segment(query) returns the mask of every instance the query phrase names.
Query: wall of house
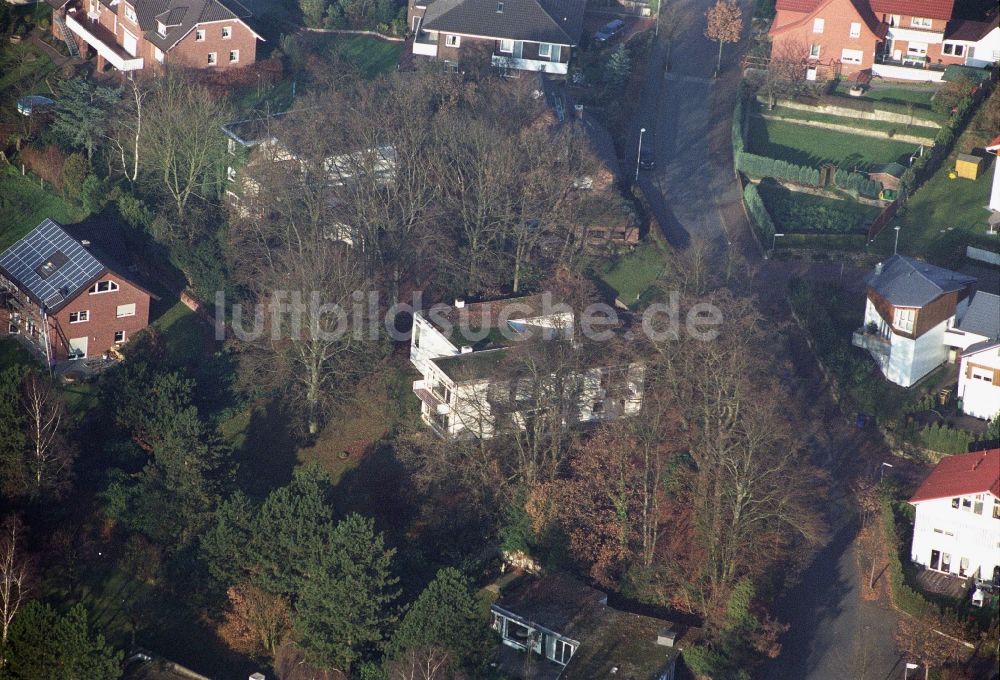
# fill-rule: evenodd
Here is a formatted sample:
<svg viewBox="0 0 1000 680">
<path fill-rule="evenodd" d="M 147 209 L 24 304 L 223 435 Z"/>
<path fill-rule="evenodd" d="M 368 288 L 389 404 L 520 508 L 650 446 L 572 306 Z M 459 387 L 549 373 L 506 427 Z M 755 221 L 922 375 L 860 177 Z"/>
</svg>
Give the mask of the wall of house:
<svg viewBox="0 0 1000 680">
<path fill-rule="evenodd" d="M 88 338 L 87 357 L 99 356 L 115 345 L 114 336 L 115 331 L 125 331 L 125 341 L 147 326 L 149 321 L 149 295 L 112 271 L 101 277 L 98 281 L 113 281 L 119 285 L 119 291 L 100 293 L 92 293 L 86 289 L 57 313 L 50 317 L 50 341 L 55 361 L 67 359 L 69 352 L 68 340 L 84 337 Z M 135 316 L 117 318 L 117 306 L 135 303 Z M 87 322 L 69 323 L 70 312 L 89 311 L 89 318 Z"/>
<path fill-rule="evenodd" d="M 962 409 L 965 414 L 986 420 L 994 418 L 1000 413 L 1000 348 L 993 348 L 992 350 L 980 352 L 962 359 L 960 371 L 957 396 L 962 400 Z M 975 368 L 977 375 L 992 375 L 991 382 L 972 376 Z"/>
<path fill-rule="evenodd" d="M 436 368 L 430 361 L 435 358 L 455 355 L 459 353 L 460 349 L 452 344 L 436 327 L 421 314 L 417 313 L 413 317 L 413 329 L 411 333 L 411 341 L 410 360 L 425 379 L 430 377 L 432 373 Z"/>
<path fill-rule="evenodd" d="M 944 320 L 936 326 L 915 339 L 906 338 L 894 333 L 891 338 L 890 371 L 896 370 L 900 380 L 898 384 L 908 388 L 947 360 L 948 350 L 944 342 L 944 334 L 948 323 Z"/>
<path fill-rule="evenodd" d="M 966 65 L 977 67 L 985 67 L 1000 61 L 1000 28 L 995 28 L 981 39 L 972 45 L 966 55 Z"/>
<path fill-rule="evenodd" d="M 210 68 L 207 55 L 212 52 L 216 53 L 216 69 L 235 68 L 251 64 L 255 62 L 257 38 L 241 21 L 229 20 L 199 24 L 171 49 L 166 53 L 166 63 L 191 68 Z M 234 63 L 229 62 L 229 52 L 233 50 L 239 51 L 239 61 Z M 205 30 L 205 41 L 196 41 L 196 32 L 199 28 Z M 231 27 L 231 37 L 227 39 L 222 38 L 221 33 L 223 27 Z"/>
<path fill-rule="evenodd" d="M 773 44 L 772 55 L 782 55 L 790 50 L 802 51 L 801 58 L 808 58 L 811 44 L 820 45 L 820 55 L 816 61 L 823 64 L 843 63 L 843 69 L 845 73 L 867 69 L 873 65 L 877 48 L 880 40 L 861 18 L 850 0 L 835 0 L 813 14 L 795 13 L 780 9 L 776 15 L 771 32 Z M 861 63 L 841 62 L 844 49 L 862 51 Z M 823 33 L 814 32 L 814 21 L 817 17 L 823 19 Z M 851 24 L 858 24 L 859 34 L 857 38 L 851 38 Z"/>
<path fill-rule="evenodd" d="M 913 334 L 918 337 L 935 327 L 943 321 L 955 317 L 958 310 L 958 302 L 959 294 L 957 291 L 942 295 L 918 310 Z M 967 302 L 967 295 L 962 299 Z"/>
<path fill-rule="evenodd" d="M 979 569 L 981 578 L 992 578 L 994 571 L 1000 564 L 1000 550 L 996 549 L 1000 541 L 1000 520 L 993 517 L 995 497 L 989 492 L 979 494 L 981 505 L 981 514 L 976 513 L 977 503 L 975 495 L 961 496 L 958 508 L 952 507 L 952 499 L 948 498 L 928 500 L 916 503 L 915 523 L 911 551 L 912 562 L 930 568 L 932 549 L 950 555 L 950 566 L 947 573 L 959 574 L 962 558 L 969 560 L 965 575 L 970 577 Z M 971 507 L 963 507 L 963 500 L 969 500 Z M 938 571 L 944 571 L 939 560 Z"/>
</svg>

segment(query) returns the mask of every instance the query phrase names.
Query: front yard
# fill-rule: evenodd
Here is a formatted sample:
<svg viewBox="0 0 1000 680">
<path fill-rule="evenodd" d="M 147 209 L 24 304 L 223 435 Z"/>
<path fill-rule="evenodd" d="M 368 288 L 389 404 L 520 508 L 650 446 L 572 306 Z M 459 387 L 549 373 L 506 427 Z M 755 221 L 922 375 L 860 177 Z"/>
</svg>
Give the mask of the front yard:
<svg viewBox="0 0 1000 680">
<path fill-rule="evenodd" d="M 391 72 L 396 68 L 404 43 L 387 41 L 368 36 L 311 33 L 304 36 L 303 43 L 306 50 L 337 57 L 355 68 L 365 79 L 373 79 L 382 74 Z"/>
</svg>

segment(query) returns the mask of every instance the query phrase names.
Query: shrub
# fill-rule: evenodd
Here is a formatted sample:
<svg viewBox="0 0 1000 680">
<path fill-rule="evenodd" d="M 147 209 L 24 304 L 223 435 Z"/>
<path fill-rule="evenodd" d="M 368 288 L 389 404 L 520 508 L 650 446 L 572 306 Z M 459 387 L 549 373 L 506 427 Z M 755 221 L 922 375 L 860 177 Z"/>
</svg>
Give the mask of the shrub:
<svg viewBox="0 0 1000 680">
<path fill-rule="evenodd" d="M 752 183 L 748 183 L 744 190 L 744 201 L 752 221 L 758 232 L 765 241 L 772 238 L 776 232 L 775 226 L 765 206 L 762 198 L 756 185 Z"/>
<path fill-rule="evenodd" d="M 86 158 L 81 153 L 72 153 L 63 163 L 62 173 L 63 185 L 66 193 L 75 198 L 79 198 L 82 190 L 84 181 L 90 173 L 90 166 Z"/>
<path fill-rule="evenodd" d="M 23 149 L 20 153 L 20 159 L 31 172 L 61 191 L 63 187 L 63 168 L 68 156 L 53 144 L 40 148 L 31 145 Z"/>
<path fill-rule="evenodd" d="M 870 197 L 877 197 L 880 191 L 881 187 L 879 183 L 860 173 L 856 173 L 840 169 L 838 169 L 835 174 L 834 181 L 837 187 L 854 194 L 862 195 Z"/>
<path fill-rule="evenodd" d="M 128 192 L 117 188 L 112 193 L 112 199 L 116 202 L 119 213 L 123 219 L 127 222 L 134 228 L 148 230 L 153 218 L 153 214 L 145 204 L 139 198 Z"/>
<path fill-rule="evenodd" d="M 80 188 L 79 199 L 82 207 L 89 213 L 98 213 L 104 208 L 108 201 L 103 184 L 95 175 L 91 174 L 85 178 Z"/>
<path fill-rule="evenodd" d="M 925 448 L 942 453 L 952 454 L 968 452 L 970 446 L 975 440 L 975 435 L 968 431 L 955 429 L 935 423 L 922 429 L 920 433 L 920 441 Z"/>
<path fill-rule="evenodd" d="M 902 563 L 900 559 L 900 547 L 907 542 L 901 541 L 896 530 L 895 516 L 889 499 L 883 497 L 881 501 L 881 517 L 888 547 L 889 560 L 888 571 L 894 600 L 897 606 L 904 611 L 919 618 L 934 616 L 938 614 L 937 609 L 920 594 L 906 583 Z"/>
</svg>

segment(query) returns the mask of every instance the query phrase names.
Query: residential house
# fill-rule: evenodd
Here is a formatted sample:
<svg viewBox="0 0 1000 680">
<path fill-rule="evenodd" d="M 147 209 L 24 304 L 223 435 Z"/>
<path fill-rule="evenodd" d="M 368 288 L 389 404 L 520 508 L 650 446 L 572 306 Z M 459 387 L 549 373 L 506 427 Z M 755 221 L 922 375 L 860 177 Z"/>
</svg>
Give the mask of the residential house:
<svg viewBox="0 0 1000 680">
<path fill-rule="evenodd" d="M 442 437 L 490 437 L 504 428 L 523 428 L 543 412 L 567 425 L 608 420 L 637 414 L 642 407 L 644 366 L 626 359 L 616 360 L 611 351 L 585 353 L 593 348 L 575 337 L 573 309 L 545 294 L 468 304 L 458 299 L 453 306 L 441 304 L 413 314 L 410 360 L 422 376 L 412 386 L 421 403 L 421 419 Z"/>
<path fill-rule="evenodd" d="M 91 241 L 74 239 L 60 224 L 47 219 L 0 255 L 0 312 L 4 317 L 4 328 L 8 333 L 21 335 L 51 364 L 65 360 L 99 356 L 124 343 L 148 325 L 151 294 L 123 274 L 121 267 L 112 268 L 106 258 L 99 259 L 91 249 Z"/>
<path fill-rule="evenodd" d="M 986 67 L 1000 62 L 1000 11 L 994 10 L 990 18 L 984 21 L 956 20 L 948 23 L 941 49 L 944 55 L 961 58 L 964 65 L 974 67 Z"/>
<path fill-rule="evenodd" d="M 540 577 L 523 576 L 502 589 L 499 598 L 491 607 L 493 629 L 500 635 L 503 644 L 500 660 L 501 669 L 510 676 L 538 680 L 588 680 L 619 677 L 634 680 L 673 680 L 680 650 L 677 644 L 680 627 L 661 619 L 622 611 L 608 605 L 608 595 L 566 575 L 550 574 Z M 536 656 L 535 663 L 526 663 L 525 654 Z"/>
<path fill-rule="evenodd" d="M 409 0 L 408 21 L 413 33 L 413 54 L 446 62 L 458 69 L 462 64 L 487 63 L 503 69 L 533 71 L 566 76 L 572 50 L 580 43 L 586 0 Z"/>
<path fill-rule="evenodd" d="M 979 66 L 994 62 L 1000 55 L 995 44 L 1000 37 L 1000 32 L 994 33 L 995 21 L 973 22 L 953 20 L 954 0 L 777 0 L 775 17 L 769 32 L 773 43 L 772 56 L 800 55 L 806 62 L 808 79 L 856 78 L 866 73 L 892 79 L 940 81 L 947 65 L 960 64 Z"/>
<path fill-rule="evenodd" d="M 962 355 L 957 394 L 962 403 L 962 410 L 965 414 L 986 420 L 991 420 L 1000 417 L 1000 338 L 971 345 Z"/>
<path fill-rule="evenodd" d="M 853 344 L 869 351 L 888 380 L 908 388 L 945 361 L 955 361 L 960 352 L 977 343 L 990 339 L 1000 323 L 1000 300 L 995 294 L 976 291 L 976 278 L 900 255 L 894 255 L 883 263 L 879 263 L 869 279 L 863 327 L 854 333 Z"/>
<path fill-rule="evenodd" d="M 809 80 L 824 80 L 836 77 L 856 78 L 858 73 L 872 69 L 886 34 L 886 26 L 878 19 L 866 0 L 777 0 L 776 13 L 769 31 L 772 42 L 772 58 L 804 60 Z"/>
<path fill-rule="evenodd" d="M 994 161 L 993 176 L 992 180 L 990 197 L 988 207 L 994 214 L 1000 214 L 1000 162 Z M 997 135 L 984 149 L 996 158 L 1000 154 L 1000 135 Z"/>
<path fill-rule="evenodd" d="M 914 563 L 931 570 L 967 578 L 1000 583 L 1000 448 L 984 451 L 944 457 L 909 500 L 915 507 L 914 530 L 910 557 Z"/>
<path fill-rule="evenodd" d="M 72 55 L 97 53 L 97 71 L 103 71 L 109 65 L 122 72 L 150 69 L 156 71 L 168 66 L 202 69 L 220 69 L 241 67 L 255 62 L 257 40 L 264 40 L 250 25 L 251 13 L 236 0 L 46 0 L 53 8 L 52 33 L 65 41 Z"/>
</svg>

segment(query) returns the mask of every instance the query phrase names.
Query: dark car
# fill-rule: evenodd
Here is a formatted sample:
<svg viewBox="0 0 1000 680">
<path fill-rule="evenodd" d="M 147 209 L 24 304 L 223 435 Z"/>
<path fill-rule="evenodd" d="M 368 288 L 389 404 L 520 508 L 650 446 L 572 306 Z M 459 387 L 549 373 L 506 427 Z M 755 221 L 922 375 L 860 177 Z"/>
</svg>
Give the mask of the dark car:
<svg viewBox="0 0 1000 680">
<path fill-rule="evenodd" d="M 618 37 L 622 35 L 625 29 L 625 22 L 620 19 L 616 19 L 609 22 L 596 33 L 593 38 L 593 42 L 597 45 L 603 45 L 611 42 Z"/>
<path fill-rule="evenodd" d="M 655 166 L 655 146 L 652 139 L 646 139 L 640 152 L 639 157 L 639 167 L 643 170 L 652 170 Z"/>
</svg>

